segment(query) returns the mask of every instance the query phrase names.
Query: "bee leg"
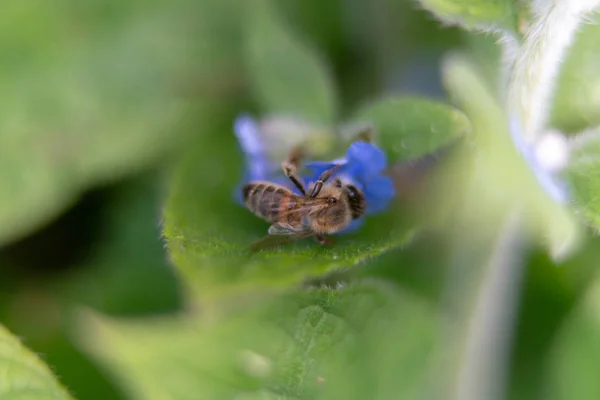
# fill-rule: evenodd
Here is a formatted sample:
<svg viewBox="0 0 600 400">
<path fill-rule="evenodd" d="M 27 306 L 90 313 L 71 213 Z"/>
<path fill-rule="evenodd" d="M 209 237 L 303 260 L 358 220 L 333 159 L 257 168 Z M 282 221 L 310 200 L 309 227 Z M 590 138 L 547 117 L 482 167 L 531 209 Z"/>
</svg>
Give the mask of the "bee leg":
<svg viewBox="0 0 600 400">
<path fill-rule="evenodd" d="M 335 241 L 333 238 L 324 236 L 322 235 L 316 235 L 315 237 L 317 241 L 320 245 L 331 245 L 335 243 Z"/>
<path fill-rule="evenodd" d="M 361 142 L 371 143 L 373 140 L 373 127 L 371 126 L 366 126 L 359 131 L 357 135 L 357 141 L 363 141 Z"/>
<path fill-rule="evenodd" d="M 295 174 L 289 167 L 285 166 L 284 167 L 284 173 L 285 171 L 287 177 L 291 180 L 301 193 L 304 196 L 306 196 L 306 192 L 303 184 L 302 183 Z"/>
<path fill-rule="evenodd" d="M 291 151 L 289 156 L 287 160 L 282 163 L 283 170 L 286 175 L 294 184 L 304 196 L 306 196 L 306 192 L 303 184 L 300 180 L 296 175 L 296 173 L 302 154 L 301 150 L 297 147 L 294 147 Z"/>
<path fill-rule="evenodd" d="M 325 182 L 332 176 L 334 172 L 342 166 L 343 165 L 339 164 L 323 172 L 318 178 L 318 179 L 313 187 L 309 196 L 313 198 L 317 196 L 321 190 Z"/>
</svg>

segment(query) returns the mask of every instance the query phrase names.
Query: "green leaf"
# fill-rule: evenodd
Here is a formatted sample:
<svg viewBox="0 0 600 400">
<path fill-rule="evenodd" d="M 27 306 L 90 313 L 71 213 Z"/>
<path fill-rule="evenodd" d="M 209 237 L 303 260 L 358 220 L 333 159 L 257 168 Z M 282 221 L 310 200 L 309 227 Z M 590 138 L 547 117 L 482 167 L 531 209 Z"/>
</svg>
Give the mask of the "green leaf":
<svg viewBox="0 0 600 400">
<path fill-rule="evenodd" d="M 247 67 L 252 90 L 264 113 L 279 113 L 295 115 L 311 122 L 332 125 L 336 118 L 336 101 L 332 79 L 324 62 L 320 56 L 286 27 L 276 14 L 275 9 L 268 0 L 260 0 L 248 16 Z"/>
<path fill-rule="evenodd" d="M 409 399 L 418 399 L 431 390 L 432 368 L 436 360 L 437 340 L 440 327 L 436 318 L 436 314 L 430 306 L 409 294 L 396 291 L 391 287 L 378 283 L 355 288 L 351 286 L 341 294 L 331 313 L 347 321 L 347 329 L 353 332 L 333 345 L 329 351 L 322 351 L 326 358 L 323 375 L 325 386 L 317 398 L 324 399 L 339 398 L 360 400 L 365 398 L 382 399 L 398 398 Z"/>
<path fill-rule="evenodd" d="M 477 64 L 482 76 L 497 99 L 507 88 L 500 88 L 503 78 L 502 73 L 509 73 L 502 70 L 503 63 L 502 58 L 502 46 L 498 43 L 498 39 L 493 35 L 484 35 L 474 32 L 468 32 L 464 31 L 462 36 L 466 47 L 470 55 Z"/>
<path fill-rule="evenodd" d="M 29 399 L 33 398 L 41 400 L 50 399 L 54 400 L 71 399 L 68 393 L 56 380 L 47 366 L 37 357 L 30 351 L 23 346 L 18 339 L 13 336 L 4 326 L 0 325 L 0 370 L 3 376 L 0 382 L 0 398 L 7 399 Z"/>
<path fill-rule="evenodd" d="M 433 13 L 437 18 L 446 23 L 459 25 L 464 28 L 469 30 L 473 29 L 485 31 L 489 31 L 504 30 L 514 32 L 518 32 L 518 21 L 519 5 L 516 0 L 419 0 L 420 4 L 426 9 Z"/>
<path fill-rule="evenodd" d="M 456 141 L 470 131 L 470 122 L 462 112 L 443 103 L 416 97 L 399 97 L 382 100 L 362 107 L 352 119 L 356 124 L 367 123 L 375 127 L 377 143 L 387 151 L 390 162 L 411 160 L 434 152 Z"/>
<path fill-rule="evenodd" d="M 471 120 L 473 127 L 473 142 L 465 158 L 462 171 L 457 171 L 468 186 L 464 207 L 465 218 L 482 232 L 495 232 L 507 215 L 517 208 L 523 208 L 526 217 L 523 221 L 524 225 L 533 235 L 547 244 L 554 258 L 563 257 L 571 251 L 580 239 L 580 228 L 567 208 L 555 202 L 542 188 L 531 167 L 518 152 L 512 140 L 506 116 L 494 98 L 471 60 L 463 56 L 454 55 L 448 58 L 444 66 L 444 79 L 449 92 Z"/>
<path fill-rule="evenodd" d="M 88 256 L 86 262 L 69 277 L 66 285 L 59 286 L 60 294 L 68 303 L 84 304 L 100 312 L 115 315 L 135 315 L 173 311 L 180 307 L 181 301 L 179 290 L 180 284 L 166 258 L 163 244 L 160 239 L 160 229 L 156 222 L 160 213 L 159 205 L 161 200 L 156 181 L 159 177 L 155 174 L 149 174 L 126 182 L 105 198 L 109 199 L 108 211 L 104 217 L 103 233 L 97 240 L 93 250 Z"/>
<path fill-rule="evenodd" d="M 2 101 L 0 112 L 0 243 L 16 239 L 43 225 L 74 201 L 81 192 L 93 185 L 120 178 L 160 161 L 181 142 L 181 137 L 187 134 L 181 127 L 182 118 L 189 112 L 186 90 L 193 85 L 200 86 L 206 98 L 217 99 L 229 94 L 214 86 L 227 74 L 227 81 L 236 81 L 234 71 L 216 67 L 232 47 L 217 47 L 220 41 L 219 33 L 227 33 L 236 13 L 221 15 L 231 7 L 224 5 L 209 10 L 211 2 L 203 2 L 203 9 L 190 0 L 178 0 L 169 4 L 132 2 L 125 6 L 116 0 L 100 3 L 61 1 L 32 7 L 25 3 L 13 3 L 3 8 L 4 21 L 0 26 L 0 51 L 3 55 L 0 65 L 0 81 Z M 214 72 L 195 70 L 196 61 L 209 59 Z M 201 40 L 191 26 L 201 25 L 204 31 Z M 242 5 L 234 9 L 242 13 Z"/>
<path fill-rule="evenodd" d="M 597 378 L 597 367 L 600 362 L 600 286 L 597 277 L 595 282 L 579 304 L 572 312 L 558 332 L 557 338 L 549 360 L 550 367 L 547 382 L 547 393 L 549 399 L 592 399 L 600 397 L 600 383 Z"/>
<path fill-rule="evenodd" d="M 34 351 L 44 355 L 44 359 L 60 377 L 61 381 L 70 391 L 74 397 L 93 400 L 116 400 L 124 398 L 108 380 L 90 361 L 75 348 L 67 333 L 70 329 L 72 309 L 83 304 L 100 312 L 112 315 L 144 315 L 173 312 L 179 309 L 182 302 L 179 283 L 174 270 L 168 263 L 157 223 L 163 198 L 156 183 L 160 180 L 158 174 L 153 173 L 140 177 L 136 177 L 102 191 L 102 205 L 99 209 L 99 226 L 93 225 L 98 230 L 94 236 L 94 244 L 80 265 L 74 265 L 59 274 L 46 274 L 42 277 L 35 274 L 24 274 L 32 267 L 23 269 L 16 259 L 0 262 L 4 268 L 0 288 L 0 320 L 17 335 L 27 338 L 27 346 Z M 9 272 L 14 270 L 23 272 L 13 277 Z"/>
<path fill-rule="evenodd" d="M 600 237 L 589 237 L 582 249 L 558 268 L 553 261 L 543 254 L 543 249 L 537 248 L 527 258 L 527 263 L 520 291 L 519 310 L 515 325 L 509 382 L 511 382 L 508 398 L 521 399 L 539 398 L 548 382 L 548 366 L 549 354 L 565 321 L 573 311 L 581 296 L 590 285 L 597 274 L 596 261 L 600 255 Z M 568 396 L 562 398 L 588 398 L 584 397 Z"/>
<path fill-rule="evenodd" d="M 597 44 L 600 37 L 600 24 L 583 24 L 581 31 L 577 34 L 573 46 L 569 49 L 564 63 L 561 68 L 551 112 L 551 122 L 553 126 L 564 132 L 578 132 L 600 124 L 600 74 L 600 55 L 597 49 Z"/>
<path fill-rule="evenodd" d="M 364 227 L 356 234 L 336 236 L 337 243 L 329 247 L 323 247 L 310 239 L 284 246 L 253 253 L 248 248 L 253 242 L 267 235 L 269 224 L 261 220 L 235 201 L 234 192 L 239 191 L 243 171 L 236 141 L 232 132 L 233 116 L 225 116 L 221 123 L 210 128 L 211 135 L 189 145 L 189 151 L 175 167 L 171 178 L 168 197 L 165 205 L 163 231 L 170 257 L 180 273 L 187 278 L 186 282 L 205 298 L 230 295 L 235 292 L 275 289 L 297 284 L 310 277 L 322 275 L 337 269 L 350 267 L 365 262 L 389 250 L 406 244 L 419 228 L 392 211 L 368 218 Z"/>
<path fill-rule="evenodd" d="M 597 230 L 600 229 L 600 145 L 600 128 L 596 128 L 576 136 L 571 142 L 571 151 L 569 163 L 564 175 L 568 178 L 570 192 L 573 198 L 573 205 L 580 215 L 592 226 Z"/>
<path fill-rule="evenodd" d="M 132 399 L 211 399 L 224 398 L 265 399 L 332 398 L 361 399 L 416 398 L 416 394 L 428 388 L 428 378 L 436 336 L 435 315 L 430 307 L 417 298 L 381 282 L 371 281 L 338 290 L 314 289 L 273 298 L 261 304 L 246 301 L 247 311 L 225 318 L 199 320 L 187 317 L 133 321 L 118 321 L 89 315 L 82 320 L 81 340 L 85 349 L 119 380 Z"/>
</svg>

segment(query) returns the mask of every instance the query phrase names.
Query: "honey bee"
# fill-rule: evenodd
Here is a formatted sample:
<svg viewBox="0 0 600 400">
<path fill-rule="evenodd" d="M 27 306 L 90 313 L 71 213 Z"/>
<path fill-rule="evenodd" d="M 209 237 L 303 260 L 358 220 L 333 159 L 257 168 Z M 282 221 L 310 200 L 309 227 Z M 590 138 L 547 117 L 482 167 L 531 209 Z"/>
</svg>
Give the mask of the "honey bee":
<svg viewBox="0 0 600 400">
<path fill-rule="evenodd" d="M 326 236 L 340 231 L 348 225 L 351 221 L 360 217 L 364 214 L 366 206 L 364 194 L 352 184 L 345 184 L 338 178 L 330 179 L 335 172 L 342 165 L 337 165 L 323 172 L 313 184 L 307 190 L 296 174 L 299 165 L 300 155 L 299 149 L 294 149 L 287 160 L 282 163 L 283 170 L 286 175 L 303 195 L 297 195 L 287 188 L 270 182 L 260 181 L 251 182 L 243 187 L 243 198 L 246 205 L 255 215 L 271 223 L 266 237 L 253 244 L 251 248 L 255 250 L 288 243 L 298 240 L 314 236 L 320 244 L 331 243 Z"/>
</svg>

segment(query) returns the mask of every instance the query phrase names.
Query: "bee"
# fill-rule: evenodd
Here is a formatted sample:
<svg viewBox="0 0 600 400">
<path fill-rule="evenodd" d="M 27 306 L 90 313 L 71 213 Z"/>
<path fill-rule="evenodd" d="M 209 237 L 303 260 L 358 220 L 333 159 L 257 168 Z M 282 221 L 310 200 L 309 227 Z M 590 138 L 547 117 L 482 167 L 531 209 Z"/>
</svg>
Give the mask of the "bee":
<svg viewBox="0 0 600 400">
<path fill-rule="evenodd" d="M 362 216 L 366 208 L 365 196 L 358 188 L 351 184 L 345 183 L 338 178 L 331 179 L 337 169 L 341 168 L 339 164 L 323 172 L 313 184 L 307 190 L 296 174 L 299 167 L 301 154 L 298 148 L 292 150 L 288 159 L 281 164 L 285 174 L 292 182 L 302 195 L 297 195 L 287 188 L 267 181 L 257 181 L 248 183 L 242 188 L 244 201 L 249 210 L 259 217 L 271 223 L 267 236 L 252 245 L 251 249 L 255 250 L 288 243 L 298 240 L 314 236 L 320 244 L 332 243 L 325 235 L 329 235 L 341 231 L 352 221 Z"/>
</svg>

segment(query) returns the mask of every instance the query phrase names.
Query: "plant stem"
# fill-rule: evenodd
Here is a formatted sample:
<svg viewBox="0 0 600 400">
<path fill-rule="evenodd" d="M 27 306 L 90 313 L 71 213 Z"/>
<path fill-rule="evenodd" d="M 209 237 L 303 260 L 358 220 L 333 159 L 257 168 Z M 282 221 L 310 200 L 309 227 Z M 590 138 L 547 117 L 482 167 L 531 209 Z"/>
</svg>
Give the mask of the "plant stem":
<svg viewBox="0 0 600 400">
<path fill-rule="evenodd" d="M 509 80 L 508 105 L 509 114 L 516 117 L 523 127 L 524 138 L 527 143 L 533 143 L 545 127 L 548 112 L 556 80 L 564 54 L 571 44 L 582 18 L 583 14 L 593 9 L 600 1 L 596 0 L 565 0 L 541 1 L 532 3 L 534 17 L 525 35 L 525 39 L 516 57 Z"/>
<path fill-rule="evenodd" d="M 464 357 L 461 361 L 456 390 L 454 398 L 464 400 L 488 399 L 493 400 L 504 398 L 511 345 L 523 269 L 523 238 L 521 234 L 522 229 L 520 212 L 515 211 L 511 214 L 501 232 L 489 261 L 487 272 L 479 291 L 467 333 Z"/>
</svg>

